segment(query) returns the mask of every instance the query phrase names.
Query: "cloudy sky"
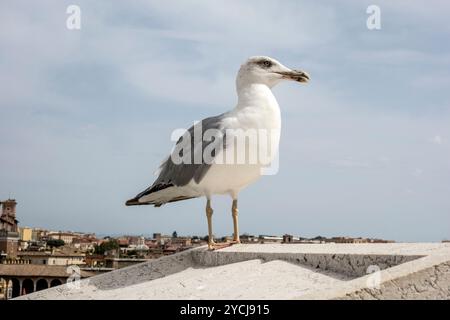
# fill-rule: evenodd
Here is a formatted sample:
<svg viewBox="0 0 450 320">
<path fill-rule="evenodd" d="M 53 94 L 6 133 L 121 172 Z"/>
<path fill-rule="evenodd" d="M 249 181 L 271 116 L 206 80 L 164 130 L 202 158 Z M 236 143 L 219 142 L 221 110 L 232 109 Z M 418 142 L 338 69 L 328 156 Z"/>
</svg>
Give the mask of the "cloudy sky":
<svg viewBox="0 0 450 320">
<path fill-rule="evenodd" d="M 20 225 L 55 229 L 88 231 L 104 234 L 148 234 L 156 232 L 203 235 L 207 233 L 203 199 L 190 200 L 161 207 L 125 207 L 123 202 L 154 181 L 153 172 L 172 148 L 170 136 L 175 128 L 186 128 L 204 117 L 221 113 L 233 107 L 236 101 L 234 79 L 240 64 L 251 55 L 271 55 L 287 65 L 308 71 L 312 78 L 311 84 L 284 83 L 273 89 L 282 110 L 283 124 L 279 174 L 263 178 L 240 194 L 240 231 L 254 234 L 337 235 L 376 237 L 405 241 L 439 241 L 450 237 L 450 26 L 450 5 L 444 1 L 376 1 L 381 9 L 381 30 L 368 30 L 366 9 L 373 1 L 287 1 L 174 1 L 169 5 L 162 1 L 9 1 L 0 2 L 0 199 L 17 198 Z M 218 196 L 214 201 L 214 230 L 217 235 L 232 234 L 230 199 Z M 81 30 L 68 30 L 66 9 L 71 3 L 81 7 Z"/>
</svg>

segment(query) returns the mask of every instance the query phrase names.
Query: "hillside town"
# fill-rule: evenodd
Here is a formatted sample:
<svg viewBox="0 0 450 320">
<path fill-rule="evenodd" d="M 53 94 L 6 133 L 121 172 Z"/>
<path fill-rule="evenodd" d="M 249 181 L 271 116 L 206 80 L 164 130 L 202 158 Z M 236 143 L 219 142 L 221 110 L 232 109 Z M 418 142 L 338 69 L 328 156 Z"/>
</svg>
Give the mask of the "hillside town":
<svg viewBox="0 0 450 320">
<path fill-rule="evenodd" d="M 16 214 L 17 202 L 13 198 L 0 202 L 1 207 L 0 224 L 0 299 L 9 299 L 22 295 L 60 285 L 74 279 L 85 278 L 131 265 L 207 244 L 207 236 L 179 236 L 176 231 L 169 235 L 155 233 L 150 237 L 139 235 L 130 235 L 98 237 L 93 233 L 54 230 L 32 227 L 20 227 Z M 256 235 L 242 234 L 240 238 L 242 243 L 317 243 L 371 243 L 394 242 L 380 239 L 375 239 L 344 237 L 336 237 L 328 238 L 320 236 L 313 238 L 304 238 L 287 234 L 282 236 L 270 235 Z M 225 236 L 216 240 L 221 242 L 231 241 L 232 236 Z"/>
</svg>

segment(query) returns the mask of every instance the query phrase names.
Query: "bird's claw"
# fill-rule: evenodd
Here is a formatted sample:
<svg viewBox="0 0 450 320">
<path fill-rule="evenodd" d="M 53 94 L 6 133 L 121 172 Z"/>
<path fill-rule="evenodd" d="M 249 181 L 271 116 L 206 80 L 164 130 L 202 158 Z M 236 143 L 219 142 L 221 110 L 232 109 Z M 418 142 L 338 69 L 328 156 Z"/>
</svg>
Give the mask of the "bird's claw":
<svg viewBox="0 0 450 320">
<path fill-rule="evenodd" d="M 231 243 L 216 243 L 212 244 L 208 244 L 208 249 L 211 250 L 216 250 L 228 247 L 232 245 Z"/>
<path fill-rule="evenodd" d="M 231 246 L 235 244 L 239 244 L 241 243 L 240 240 L 233 240 L 231 241 L 222 243 L 218 243 L 212 242 L 213 243 L 208 243 L 208 249 L 214 251 L 212 250 L 217 250 L 225 248 Z"/>
</svg>

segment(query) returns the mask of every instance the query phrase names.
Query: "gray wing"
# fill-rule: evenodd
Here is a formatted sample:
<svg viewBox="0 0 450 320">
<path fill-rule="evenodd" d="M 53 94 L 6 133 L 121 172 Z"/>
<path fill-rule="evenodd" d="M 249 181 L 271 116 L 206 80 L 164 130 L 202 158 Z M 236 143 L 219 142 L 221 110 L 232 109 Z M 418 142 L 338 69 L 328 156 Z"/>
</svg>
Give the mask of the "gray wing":
<svg viewBox="0 0 450 320">
<path fill-rule="evenodd" d="M 171 187 L 181 187 L 186 185 L 193 179 L 197 184 L 203 179 L 211 166 L 211 163 L 206 163 L 202 157 L 204 150 L 211 144 L 215 145 L 210 147 L 221 145 L 225 149 L 225 131 L 222 125 L 223 114 L 216 116 L 207 118 L 197 123 L 186 131 L 186 133 L 179 139 L 173 152 L 168 158 L 160 167 L 160 172 L 158 177 L 152 185 L 140 193 L 134 198 L 127 201 L 126 205 L 151 204 L 155 203 L 145 203 L 139 202 L 140 198 Z M 210 141 L 204 141 L 203 134 L 210 129 L 216 130 L 221 134 Z M 180 157 L 189 152 L 186 160 L 190 155 L 190 161 L 185 161 L 181 163 L 174 163 L 172 157 L 176 151 Z M 194 130 L 201 133 L 199 139 L 194 139 Z M 215 156 L 214 152 L 215 148 L 212 148 L 211 157 Z M 178 198 L 175 200 L 185 200 Z"/>
</svg>

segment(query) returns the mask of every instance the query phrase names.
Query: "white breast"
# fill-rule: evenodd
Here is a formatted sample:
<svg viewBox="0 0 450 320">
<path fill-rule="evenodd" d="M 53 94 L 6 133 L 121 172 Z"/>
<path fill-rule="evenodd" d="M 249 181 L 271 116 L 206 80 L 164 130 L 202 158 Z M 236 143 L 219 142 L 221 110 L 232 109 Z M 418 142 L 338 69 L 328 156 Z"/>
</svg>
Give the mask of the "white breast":
<svg viewBox="0 0 450 320">
<path fill-rule="evenodd" d="M 270 89 L 263 85 L 254 85 L 245 93 L 244 98 L 240 97 L 238 105 L 224 117 L 223 125 L 226 130 L 227 141 L 226 154 L 218 154 L 215 158 L 224 160 L 219 164 L 213 164 L 203 179 L 197 184 L 192 181 L 189 186 L 206 195 L 230 193 L 233 197 L 243 188 L 255 181 L 261 176 L 262 168 L 268 166 L 277 154 L 280 136 L 281 123 L 280 110 L 277 102 Z M 242 133 L 247 142 L 243 144 Z M 246 153 L 243 160 L 242 153 Z M 234 158 L 230 157 L 234 152 Z"/>
</svg>

